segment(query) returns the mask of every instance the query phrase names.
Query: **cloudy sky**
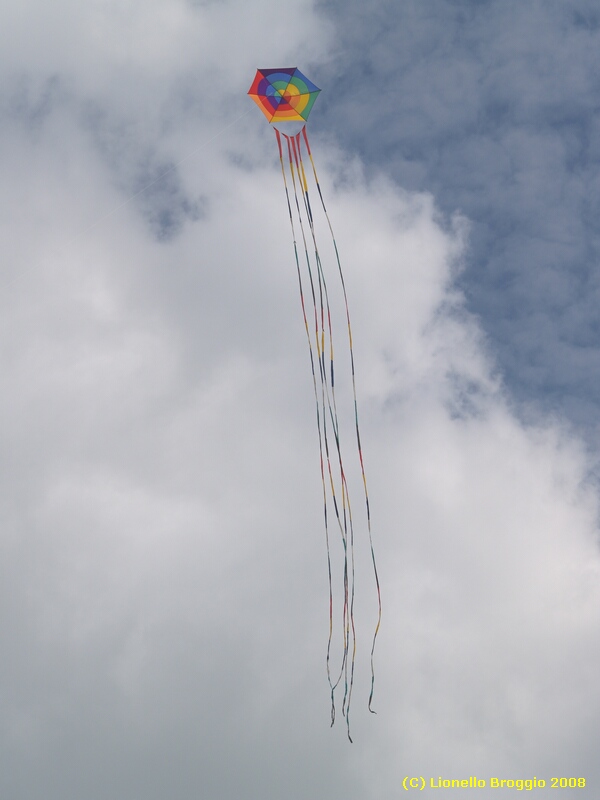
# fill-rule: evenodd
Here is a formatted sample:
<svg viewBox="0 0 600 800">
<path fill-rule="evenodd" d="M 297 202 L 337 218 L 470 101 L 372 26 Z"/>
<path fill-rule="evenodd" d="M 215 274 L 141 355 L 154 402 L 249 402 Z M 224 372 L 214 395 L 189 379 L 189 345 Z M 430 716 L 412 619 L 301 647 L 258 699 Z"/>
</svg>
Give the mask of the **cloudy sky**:
<svg viewBox="0 0 600 800">
<path fill-rule="evenodd" d="M 586 788 L 562 790 L 561 797 L 600 797 L 597 745 L 600 735 L 599 377 L 600 13 L 592 0 L 324 0 L 89 0 L 21 0 L 0 9 L 0 223 L 2 230 L 0 345 L 0 795 L 9 800 L 207 800 L 331 798 L 390 800 L 401 795 L 404 777 L 485 779 L 473 797 L 496 796 L 489 779 L 582 778 Z M 330 730 L 327 676 L 328 585 L 314 400 L 287 211 L 273 133 L 246 94 L 257 67 L 298 65 L 322 90 L 310 119 L 310 137 L 343 262 L 353 324 L 362 435 L 383 601 L 383 620 L 376 656 L 376 717 L 368 713 L 370 638 L 377 611 L 363 519 L 357 521 L 357 654 L 350 745 L 341 717 Z M 349 392 L 347 360 L 339 369 L 341 409 Z M 335 324 L 343 339 L 345 321 L 338 304 Z"/>
</svg>

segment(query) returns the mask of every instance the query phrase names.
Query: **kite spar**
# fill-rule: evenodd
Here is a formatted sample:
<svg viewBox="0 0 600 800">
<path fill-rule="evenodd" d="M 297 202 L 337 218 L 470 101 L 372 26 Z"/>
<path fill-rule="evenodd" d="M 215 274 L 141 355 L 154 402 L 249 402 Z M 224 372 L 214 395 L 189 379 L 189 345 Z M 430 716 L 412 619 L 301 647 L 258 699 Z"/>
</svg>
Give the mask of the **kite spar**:
<svg viewBox="0 0 600 800">
<path fill-rule="evenodd" d="M 318 178 L 305 125 L 320 90 L 296 68 L 258 69 L 248 93 L 263 112 L 270 123 L 301 123 L 301 130 L 292 134 L 274 127 L 289 214 L 303 317 L 308 342 L 315 398 L 323 498 L 329 586 L 329 633 L 326 662 L 331 696 L 331 725 L 336 719 L 335 691 L 343 684 L 342 714 L 346 717 L 347 732 L 350 740 L 350 714 L 357 644 L 354 614 L 355 596 L 355 580 L 354 527 L 346 472 L 343 459 L 334 378 L 333 324 L 326 275 L 319 248 L 309 193 L 309 180 L 312 176 L 331 237 L 337 269 L 333 271 L 344 302 L 350 363 L 356 445 L 364 493 L 368 539 L 377 594 L 378 614 L 371 647 L 371 687 L 368 706 L 371 712 L 374 687 L 374 651 L 381 620 L 381 600 L 379 580 L 372 539 L 369 500 L 358 419 L 352 334 L 346 288 L 337 245 Z M 341 632 L 342 650 L 338 670 L 332 673 L 332 643 L 334 635 L 334 588 L 330 526 L 332 522 L 339 531 L 342 554 Z M 296 234 L 299 230 L 303 252 L 302 268 Z M 306 168 L 303 152 L 308 156 L 311 168 Z M 313 305 L 307 312 L 306 295 Z"/>
</svg>

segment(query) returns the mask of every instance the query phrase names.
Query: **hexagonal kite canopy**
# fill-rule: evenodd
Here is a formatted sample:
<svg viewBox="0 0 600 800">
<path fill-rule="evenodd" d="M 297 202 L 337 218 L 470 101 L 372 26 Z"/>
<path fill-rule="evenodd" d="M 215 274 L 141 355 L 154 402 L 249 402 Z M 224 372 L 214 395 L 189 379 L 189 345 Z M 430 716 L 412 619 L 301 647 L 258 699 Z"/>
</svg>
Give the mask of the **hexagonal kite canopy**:
<svg viewBox="0 0 600 800">
<path fill-rule="evenodd" d="M 254 80 L 248 93 L 261 109 L 269 122 L 306 121 L 309 115 L 320 89 L 309 80 L 296 68 L 279 68 L 277 69 L 258 69 Z"/>
</svg>

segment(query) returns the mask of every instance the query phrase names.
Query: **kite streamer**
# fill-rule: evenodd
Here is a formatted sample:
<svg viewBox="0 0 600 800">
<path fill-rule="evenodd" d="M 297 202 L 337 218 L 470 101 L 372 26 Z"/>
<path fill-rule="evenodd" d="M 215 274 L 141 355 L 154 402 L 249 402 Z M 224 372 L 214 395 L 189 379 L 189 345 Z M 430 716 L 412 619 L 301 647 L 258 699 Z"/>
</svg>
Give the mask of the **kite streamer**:
<svg viewBox="0 0 600 800">
<path fill-rule="evenodd" d="M 320 90 L 296 68 L 258 69 L 249 93 L 270 122 L 302 122 L 302 129 L 293 135 L 274 128 L 276 137 L 292 234 L 302 313 L 308 342 L 316 409 L 324 513 L 329 589 L 329 631 L 326 659 L 326 666 L 331 698 L 331 726 L 335 721 L 336 710 L 335 695 L 337 687 L 343 686 L 342 713 L 346 717 L 347 734 L 350 741 L 350 709 L 353 689 L 357 641 L 355 622 L 355 531 L 346 472 L 343 457 L 335 389 L 334 336 L 329 290 L 318 244 L 309 191 L 310 175 L 314 182 L 330 233 L 336 260 L 337 286 L 341 289 L 345 312 L 352 384 L 355 437 L 364 493 L 367 531 L 378 603 L 378 615 L 371 646 L 371 685 L 368 707 L 371 712 L 374 689 L 374 651 L 381 620 L 381 594 L 371 532 L 371 517 L 359 426 L 352 333 L 346 288 L 336 240 L 324 200 L 306 130 L 304 124 Z M 334 634 L 334 591 L 331 526 L 338 529 L 342 550 L 341 656 L 336 671 L 332 666 L 332 646 Z M 299 254 L 297 229 L 301 237 L 303 260 Z M 303 151 L 307 154 L 311 167 L 306 169 Z M 313 304 L 307 312 L 306 296 Z"/>
</svg>

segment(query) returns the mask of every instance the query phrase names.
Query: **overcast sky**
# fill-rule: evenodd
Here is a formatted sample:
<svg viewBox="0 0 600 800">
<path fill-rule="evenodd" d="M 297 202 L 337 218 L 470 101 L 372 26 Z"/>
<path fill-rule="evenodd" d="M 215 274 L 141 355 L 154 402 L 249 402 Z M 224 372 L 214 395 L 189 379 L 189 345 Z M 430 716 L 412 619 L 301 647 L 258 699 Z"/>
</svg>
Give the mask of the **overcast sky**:
<svg viewBox="0 0 600 800">
<path fill-rule="evenodd" d="M 598 550 L 598 274 L 600 18 L 593 2 L 328 1 L 270 0 L 19 1 L 0 10 L 0 216 L 2 251 L 0 286 L 0 796 L 9 800 L 209 800 L 331 798 L 390 800 L 401 795 L 404 776 L 486 779 L 489 788 L 469 791 L 475 797 L 495 796 L 489 779 L 585 778 L 587 788 L 562 791 L 561 797 L 600 797 L 597 743 L 600 737 L 600 560 Z M 341 717 L 330 730 L 326 669 L 329 598 L 314 399 L 287 212 L 274 135 L 246 94 L 257 68 L 296 65 L 322 89 L 309 122 L 311 142 L 343 263 L 352 317 L 362 435 L 383 601 L 374 716 L 368 713 L 370 639 L 376 611 L 364 520 L 357 525 L 357 661 L 350 745 Z M 338 367 L 340 405 L 350 412 L 348 359 Z M 333 321 L 343 340 L 345 318 L 337 312 Z"/>
</svg>

